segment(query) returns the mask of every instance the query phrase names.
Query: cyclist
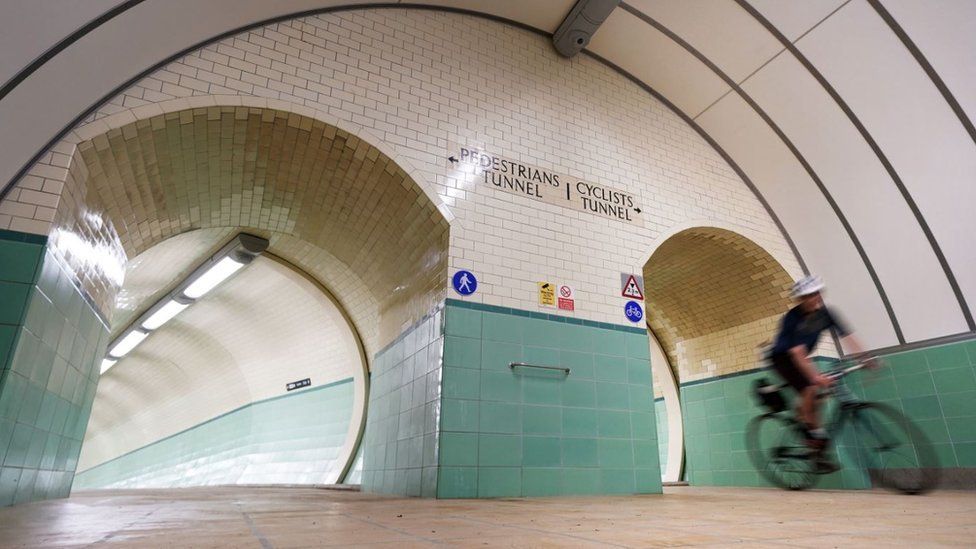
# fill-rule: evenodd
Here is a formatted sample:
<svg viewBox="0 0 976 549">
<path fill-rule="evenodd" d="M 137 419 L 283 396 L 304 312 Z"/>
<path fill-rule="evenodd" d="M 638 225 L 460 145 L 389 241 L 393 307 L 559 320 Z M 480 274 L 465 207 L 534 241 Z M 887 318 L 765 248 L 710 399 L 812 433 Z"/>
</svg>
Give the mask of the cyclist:
<svg viewBox="0 0 976 549">
<path fill-rule="evenodd" d="M 770 360 L 774 370 L 800 394 L 796 417 L 806 426 L 806 444 L 819 454 L 818 464 L 822 469 L 837 470 L 837 465 L 829 462 L 823 455 L 828 442 L 828 437 L 820 422 L 818 410 L 820 390 L 830 387 L 832 380 L 820 372 L 808 357 L 816 346 L 822 332 L 831 328 L 841 337 L 846 349 L 858 354 L 863 353 L 863 347 L 853 335 L 824 304 L 821 293 L 826 285 L 819 276 L 809 275 L 794 283 L 790 295 L 798 304 L 784 315 L 774 344 L 770 353 Z"/>
</svg>

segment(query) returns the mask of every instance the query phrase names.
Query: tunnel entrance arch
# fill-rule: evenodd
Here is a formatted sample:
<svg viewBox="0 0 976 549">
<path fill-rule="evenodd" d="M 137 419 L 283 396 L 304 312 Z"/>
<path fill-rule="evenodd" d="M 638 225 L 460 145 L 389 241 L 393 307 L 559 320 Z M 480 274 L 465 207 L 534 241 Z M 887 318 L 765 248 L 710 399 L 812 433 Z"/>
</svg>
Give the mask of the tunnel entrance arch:
<svg viewBox="0 0 976 549">
<path fill-rule="evenodd" d="M 688 386 L 754 369 L 757 365 L 757 346 L 771 337 L 781 316 L 789 306 L 788 290 L 793 278 L 769 252 L 739 232 L 719 227 L 697 226 L 680 230 L 666 238 L 657 246 L 644 267 L 645 297 L 654 371 L 656 407 L 659 417 L 659 441 L 668 448 L 662 454 L 665 481 L 688 479 L 696 469 L 712 470 L 711 457 L 715 452 L 723 453 L 721 460 L 731 459 L 733 423 L 730 416 L 748 414 L 749 410 L 727 409 L 724 394 L 708 394 L 715 403 L 709 404 L 695 391 L 685 391 Z M 721 435 L 723 445 L 716 447 L 714 435 Z M 740 402 L 748 396 L 743 393 L 742 398 L 730 399 L 727 403 Z"/>
<path fill-rule="evenodd" d="M 346 312 L 368 358 L 442 301 L 446 292 L 449 212 L 386 153 L 358 135 L 318 119 L 304 108 L 303 114 L 258 106 L 212 106 L 187 108 L 184 101 L 173 112 L 146 111 L 147 117 L 114 127 L 94 136 L 90 127 L 74 148 L 51 239 L 52 249 L 79 273 L 80 283 L 107 319 L 116 316 L 112 326 L 115 333 L 170 289 L 165 284 L 126 297 L 126 310 L 115 309 L 127 262 L 174 237 L 198 234 L 201 259 L 226 236 L 244 231 L 268 238 L 270 253 L 331 292 L 340 311 Z M 356 381 L 356 410 L 344 448 L 345 471 L 350 467 L 363 430 L 368 374 Z M 162 265 L 163 279 L 175 277 L 179 271 L 174 264 Z"/>
</svg>

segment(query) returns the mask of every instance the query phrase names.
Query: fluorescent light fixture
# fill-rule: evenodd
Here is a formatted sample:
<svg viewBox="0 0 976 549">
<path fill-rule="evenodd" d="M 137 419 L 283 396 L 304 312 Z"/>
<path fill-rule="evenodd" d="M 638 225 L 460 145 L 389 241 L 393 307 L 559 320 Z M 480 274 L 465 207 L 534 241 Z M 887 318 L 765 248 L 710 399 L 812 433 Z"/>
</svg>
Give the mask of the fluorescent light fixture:
<svg viewBox="0 0 976 549">
<path fill-rule="evenodd" d="M 117 363 L 117 360 L 110 358 L 104 358 L 101 363 L 100 374 L 103 374 L 111 368 Z"/>
<path fill-rule="evenodd" d="M 156 330 L 189 306 L 189 304 L 181 303 L 175 300 L 170 301 L 150 315 L 141 325 L 144 330 Z"/>
<path fill-rule="evenodd" d="M 192 299 L 196 299 L 200 298 L 229 277 L 245 265 L 245 264 L 227 256 L 221 259 L 217 262 L 192 283 L 183 290 L 183 294 Z"/>
<path fill-rule="evenodd" d="M 110 349 L 109 354 L 112 357 L 116 359 L 123 357 L 133 349 L 147 337 L 148 333 L 137 330 L 133 330 L 122 338 Z"/>
<path fill-rule="evenodd" d="M 111 343 L 109 352 L 102 362 L 101 373 L 106 372 L 120 359 L 142 342 L 152 331 L 161 327 L 198 299 L 206 294 L 264 252 L 270 243 L 267 239 L 241 232 L 228 242 L 215 254 L 209 257 L 167 295 L 157 302 L 121 333 L 125 334 Z"/>
</svg>

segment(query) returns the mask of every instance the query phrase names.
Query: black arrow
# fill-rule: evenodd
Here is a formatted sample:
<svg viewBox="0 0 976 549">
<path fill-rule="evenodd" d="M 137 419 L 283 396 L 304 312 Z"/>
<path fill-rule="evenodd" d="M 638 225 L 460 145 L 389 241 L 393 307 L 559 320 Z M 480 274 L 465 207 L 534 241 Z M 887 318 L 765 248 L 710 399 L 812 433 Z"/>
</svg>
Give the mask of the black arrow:
<svg viewBox="0 0 976 549">
<path fill-rule="evenodd" d="M 453 163 L 457 163 L 459 161 L 454 156 L 450 156 L 448 159 L 449 161 Z"/>
<path fill-rule="evenodd" d="M 641 209 L 636 207 L 634 209 L 637 213 L 641 213 Z"/>
</svg>

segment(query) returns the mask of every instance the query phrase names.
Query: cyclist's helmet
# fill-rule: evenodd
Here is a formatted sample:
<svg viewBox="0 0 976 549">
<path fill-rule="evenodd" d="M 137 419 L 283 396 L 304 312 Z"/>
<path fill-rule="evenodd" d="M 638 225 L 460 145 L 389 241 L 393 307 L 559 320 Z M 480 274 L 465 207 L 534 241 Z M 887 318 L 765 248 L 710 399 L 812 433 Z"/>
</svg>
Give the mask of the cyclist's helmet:
<svg viewBox="0 0 976 549">
<path fill-rule="evenodd" d="M 791 291 L 791 295 L 793 298 L 797 298 L 818 292 L 824 289 L 825 285 L 821 277 L 817 275 L 807 275 L 793 284 Z"/>
</svg>

